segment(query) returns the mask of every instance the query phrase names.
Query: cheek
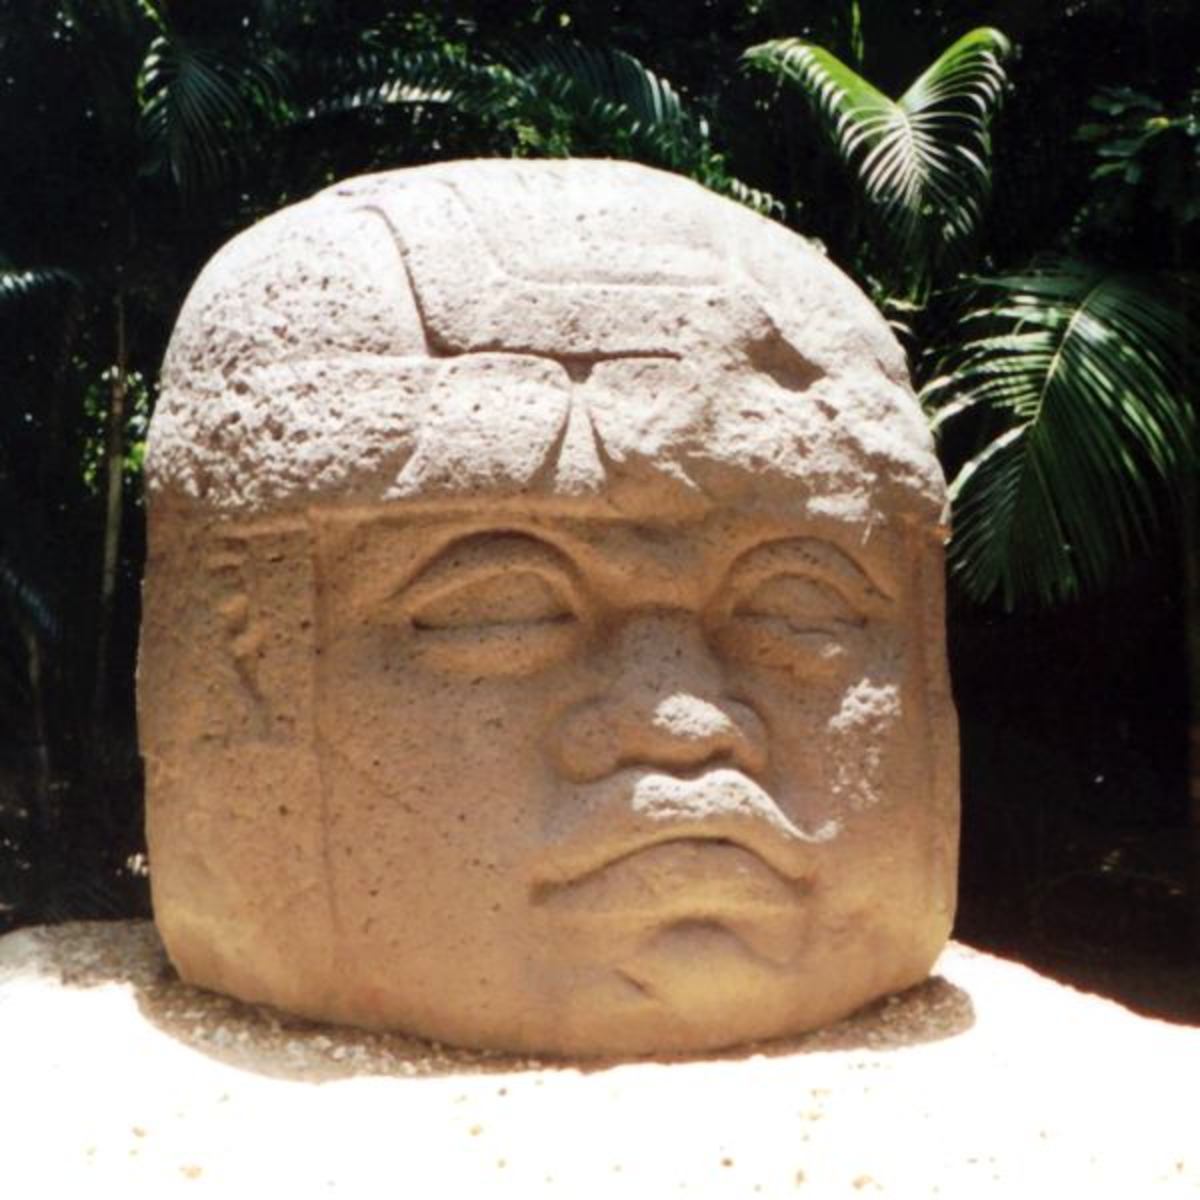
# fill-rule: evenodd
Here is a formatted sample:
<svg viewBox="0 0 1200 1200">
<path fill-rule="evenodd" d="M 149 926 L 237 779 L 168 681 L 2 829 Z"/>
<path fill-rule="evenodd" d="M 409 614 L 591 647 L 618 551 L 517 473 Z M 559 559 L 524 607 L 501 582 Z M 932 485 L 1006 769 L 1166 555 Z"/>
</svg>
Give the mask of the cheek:
<svg viewBox="0 0 1200 1200">
<path fill-rule="evenodd" d="M 795 814 L 810 822 L 867 810 L 911 796 L 919 785 L 923 735 L 912 702 L 921 690 L 904 677 L 903 656 L 892 647 L 867 645 L 858 653 L 848 655 L 837 673 L 798 679 L 781 672 L 745 674 L 734 684 L 740 696 L 764 718 L 769 733 L 772 788 Z"/>
<path fill-rule="evenodd" d="M 880 683 L 866 676 L 848 687 L 842 695 L 837 711 L 827 721 L 824 731 L 826 748 L 825 773 L 829 795 L 844 809 L 860 811 L 877 806 L 885 797 L 890 787 L 900 784 L 901 763 L 898 759 L 905 719 L 902 692 L 898 682 Z"/>
<path fill-rule="evenodd" d="M 373 937 L 418 939 L 450 922 L 485 925 L 507 906 L 519 881 L 516 869 L 541 828 L 545 793 L 541 720 L 526 680 L 487 680 L 422 669 L 380 637 L 368 636 L 343 643 L 324 660 L 318 696 L 318 722 L 326 771 L 331 859 L 338 893 L 354 927 Z"/>
<path fill-rule="evenodd" d="M 448 804 L 458 797 L 474 804 L 505 805 L 538 785 L 546 772 L 544 742 L 562 687 L 552 678 L 472 676 L 469 672 L 429 670 L 397 639 L 374 633 L 347 640 L 325 657 L 318 695 L 318 718 L 321 735 L 333 755 L 349 763 L 382 794 L 410 803 L 417 797 L 424 804 Z"/>
</svg>

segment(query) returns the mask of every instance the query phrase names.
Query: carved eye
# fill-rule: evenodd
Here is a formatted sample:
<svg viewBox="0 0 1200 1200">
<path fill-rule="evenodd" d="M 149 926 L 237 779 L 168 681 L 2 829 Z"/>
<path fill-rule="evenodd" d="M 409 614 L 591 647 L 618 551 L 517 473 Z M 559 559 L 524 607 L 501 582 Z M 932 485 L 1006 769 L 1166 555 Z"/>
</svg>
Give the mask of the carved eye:
<svg viewBox="0 0 1200 1200">
<path fill-rule="evenodd" d="M 552 623 L 572 620 L 574 615 L 569 606 L 544 579 L 530 571 L 515 571 L 469 582 L 429 601 L 412 615 L 413 627 L 423 631 L 462 629 L 511 628 L 529 624 Z"/>
<path fill-rule="evenodd" d="M 809 577 L 788 574 L 771 577 L 736 599 L 716 637 L 725 654 L 755 665 L 789 670 L 801 674 L 821 674 L 835 669 L 855 645 L 866 620 L 833 586 Z"/>
<path fill-rule="evenodd" d="M 531 539 L 515 535 L 475 540 L 444 555 L 411 586 L 403 604 L 416 652 L 424 662 L 437 668 L 483 675 L 514 675 L 539 670 L 570 654 L 578 634 L 580 622 L 570 570 L 555 551 Z"/>
</svg>

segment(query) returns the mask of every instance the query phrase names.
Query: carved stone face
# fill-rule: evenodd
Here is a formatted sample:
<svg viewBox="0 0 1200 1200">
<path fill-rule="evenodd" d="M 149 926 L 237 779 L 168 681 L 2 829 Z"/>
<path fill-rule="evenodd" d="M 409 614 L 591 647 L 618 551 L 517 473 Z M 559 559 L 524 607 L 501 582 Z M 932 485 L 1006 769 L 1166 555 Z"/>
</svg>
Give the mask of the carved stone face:
<svg viewBox="0 0 1200 1200">
<path fill-rule="evenodd" d="M 447 360 L 355 363 L 359 376 L 420 378 L 424 401 L 404 409 L 414 444 L 390 470 L 375 456 L 342 501 L 270 505 L 193 517 L 184 470 L 164 467 L 152 519 L 140 698 L 148 766 L 152 874 L 158 919 L 176 964 L 193 981 L 319 1017 L 409 1031 L 461 1044 L 576 1055 L 693 1051 L 810 1029 L 923 977 L 947 936 L 953 907 L 956 835 L 954 729 L 942 644 L 940 539 L 930 495 L 911 479 L 919 460 L 845 415 L 860 396 L 894 398 L 900 389 L 880 374 L 820 370 L 793 348 L 745 356 L 732 335 L 717 355 L 602 352 L 548 355 L 467 346 Z M 183 452 L 163 434 L 158 461 L 178 465 Z M 289 477 L 268 462 L 259 475 L 278 491 Z M 203 463 L 208 488 L 223 488 L 222 464 Z M 685 320 L 711 305 L 674 302 Z M 353 387 L 332 401 L 354 416 Z"/>
<path fill-rule="evenodd" d="M 919 648 L 924 623 L 904 544 L 882 536 L 864 551 L 845 532 L 721 507 L 684 522 L 637 511 L 618 517 L 468 510 L 322 522 L 326 645 L 319 665 L 318 728 L 329 788 L 332 886 L 341 914 L 340 963 L 354 995 L 350 1020 L 420 1029 L 449 1041 L 586 1052 L 675 1050 L 762 1037 L 827 1021 L 865 997 L 919 979 L 944 932 L 947 884 L 942 809 L 930 791 L 928 690 Z"/>
</svg>

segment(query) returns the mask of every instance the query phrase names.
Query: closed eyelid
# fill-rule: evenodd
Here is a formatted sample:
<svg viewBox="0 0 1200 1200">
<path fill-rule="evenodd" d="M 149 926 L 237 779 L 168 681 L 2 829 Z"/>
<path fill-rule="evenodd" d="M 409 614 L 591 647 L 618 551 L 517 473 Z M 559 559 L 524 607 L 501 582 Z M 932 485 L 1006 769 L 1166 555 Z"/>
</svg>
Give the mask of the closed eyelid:
<svg viewBox="0 0 1200 1200">
<path fill-rule="evenodd" d="M 813 538 L 797 538 L 778 541 L 755 547 L 741 556 L 730 568 L 721 591 L 725 608 L 734 609 L 740 600 L 771 581 L 783 577 L 794 577 L 811 581 L 833 592 L 857 615 L 865 617 L 886 612 L 893 601 L 847 553 L 830 543 Z"/>
<path fill-rule="evenodd" d="M 396 593 L 395 598 L 406 612 L 412 613 L 469 585 L 514 572 L 530 572 L 543 580 L 578 612 L 582 607 L 582 598 L 574 567 L 560 551 L 528 535 L 490 533 L 464 538 L 444 548 Z"/>
</svg>

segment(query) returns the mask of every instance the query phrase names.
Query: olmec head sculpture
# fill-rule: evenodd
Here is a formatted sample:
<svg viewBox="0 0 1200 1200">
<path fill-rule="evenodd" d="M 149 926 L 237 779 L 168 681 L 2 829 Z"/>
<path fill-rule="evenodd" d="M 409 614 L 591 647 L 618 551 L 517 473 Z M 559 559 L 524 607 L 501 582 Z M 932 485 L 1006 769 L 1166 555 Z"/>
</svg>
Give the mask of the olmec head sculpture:
<svg viewBox="0 0 1200 1200">
<path fill-rule="evenodd" d="M 466 1045 L 573 1054 L 687 1052 L 806 1030 L 924 977 L 951 927 L 956 866 L 957 745 L 943 649 L 940 474 L 895 341 L 868 302 L 828 261 L 793 234 L 681 178 L 618 162 L 488 162 L 439 165 L 352 180 L 276 215 L 236 239 L 209 264 L 187 301 L 168 354 L 149 453 L 150 548 L 139 686 L 155 910 L 169 953 L 187 981 L 313 1017 L 407 1031 Z"/>
</svg>

